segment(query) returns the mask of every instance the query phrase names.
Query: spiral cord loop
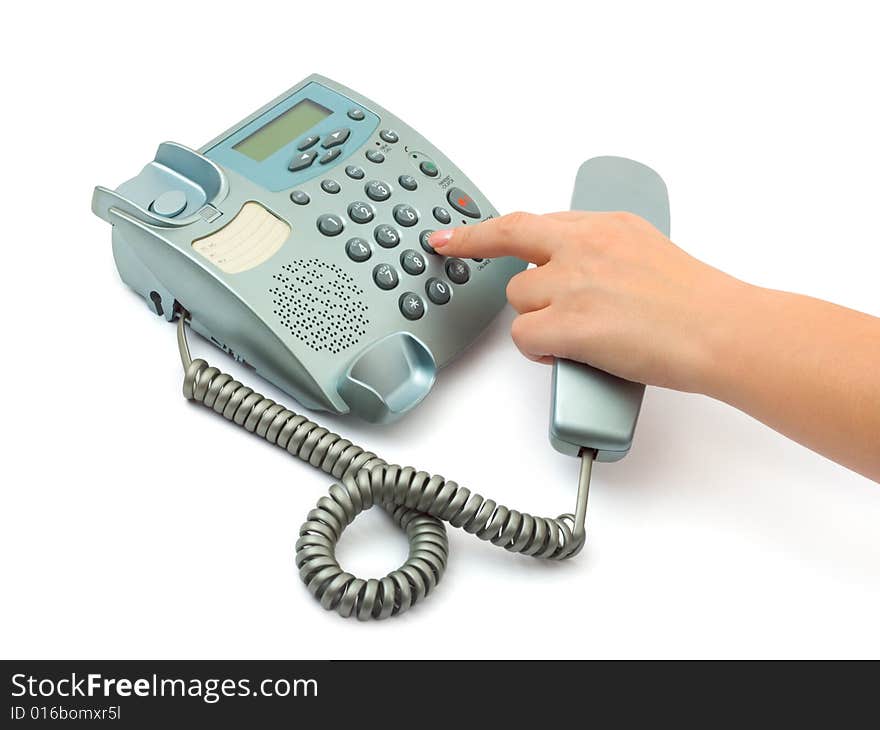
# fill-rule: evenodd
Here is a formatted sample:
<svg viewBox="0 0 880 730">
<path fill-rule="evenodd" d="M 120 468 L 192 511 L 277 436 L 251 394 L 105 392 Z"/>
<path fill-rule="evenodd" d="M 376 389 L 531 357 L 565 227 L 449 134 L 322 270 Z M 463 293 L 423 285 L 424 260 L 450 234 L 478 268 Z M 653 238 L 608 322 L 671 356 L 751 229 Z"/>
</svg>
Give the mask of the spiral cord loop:
<svg viewBox="0 0 880 730">
<path fill-rule="evenodd" d="M 403 613 L 427 596 L 440 581 L 448 559 L 448 542 L 444 521 L 508 551 L 551 560 L 562 560 L 577 554 L 583 545 L 583 531 L 575 537 L 574 516 L 568 513 L 557 518 L 537 517 L 505 507 L 439 475 L 386 463 L 380 457 L 254 391 L 200 358 L 191 360 L 185 334 L 185 312 L 178 321 L 178 342 L 184 369 L 183 396 L 203 405 L 337 479 L 309 513 L 299 531 L 295 561 L 302 581 L 325 609 L 362 620 L 387 618 Z M 343 570 L 335 556 L 336 546 L 345 528 L 362 512 L 368 509 L 378 503 L 407 534 L 410 552 L 404 564 L 383 578 L 363 580 Z"/>
</svg>

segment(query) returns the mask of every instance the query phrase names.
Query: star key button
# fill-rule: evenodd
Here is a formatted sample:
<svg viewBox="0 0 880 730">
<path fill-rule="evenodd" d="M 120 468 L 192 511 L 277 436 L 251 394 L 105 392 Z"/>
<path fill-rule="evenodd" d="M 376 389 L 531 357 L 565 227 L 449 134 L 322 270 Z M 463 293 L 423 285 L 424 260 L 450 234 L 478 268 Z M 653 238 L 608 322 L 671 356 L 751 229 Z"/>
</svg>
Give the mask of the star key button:
<svg viewBox="0 0 880 730">
<path fill-rule="evenodd" d="M 451 187 L 447 194 L 447 200 L 453 208 L 464 215 L 473 218 L 479 218 L 481 214 L 480 209 L 472 198 L 460 188 L 456 187 Z"/>
</svg>

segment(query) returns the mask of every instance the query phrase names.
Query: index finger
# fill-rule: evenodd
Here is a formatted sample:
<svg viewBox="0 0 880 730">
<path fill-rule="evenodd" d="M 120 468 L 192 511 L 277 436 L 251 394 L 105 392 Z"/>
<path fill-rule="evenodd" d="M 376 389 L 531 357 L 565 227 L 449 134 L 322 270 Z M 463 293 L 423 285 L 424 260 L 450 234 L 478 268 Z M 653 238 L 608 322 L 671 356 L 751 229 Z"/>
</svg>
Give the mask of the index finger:
<svg viewBox="0 0 880 730">
<path fill-rule="evenodd" d="M 513 256 L 541 266 L 550 259 L 555 243 L 559 238 L 561 232 L 557 230 L 558 223 L 549 217 L 527 213 L 516 212 L 473 225 L 437 231 L 430 236 L 429 243 L 439 254 L 472 258 L 488 258 L 500 256 Z"/>
</svg>

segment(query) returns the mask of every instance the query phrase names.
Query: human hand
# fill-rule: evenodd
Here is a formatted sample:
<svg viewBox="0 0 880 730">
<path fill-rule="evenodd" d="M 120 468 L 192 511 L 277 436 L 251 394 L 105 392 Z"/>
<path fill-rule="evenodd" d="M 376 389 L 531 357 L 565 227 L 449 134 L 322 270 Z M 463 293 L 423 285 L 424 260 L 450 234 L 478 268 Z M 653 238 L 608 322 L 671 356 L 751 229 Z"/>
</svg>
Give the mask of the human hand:
<svg viewBox="0 0 880 730">
<path fill-rule="evenodd" d="M 726 319 L 751 287 L 691 257 L 645 220 L 631 213 L 568 212 L 542 215 L 515 213 L 474 225 L 435 232 L 429 242 L 441 255 L 474 258 L 514 256 L 538 265 L 513 276 L 506 289 L 509 302 L 520 314 L 512 324 L 512 338 L 523 354 L 534 360 L 551 363 L 555 356 L 580 361 L 631 380 L 683 390 L 709 392 L 716 362 L 715 334 L 730 331 Z"/>
</svg>

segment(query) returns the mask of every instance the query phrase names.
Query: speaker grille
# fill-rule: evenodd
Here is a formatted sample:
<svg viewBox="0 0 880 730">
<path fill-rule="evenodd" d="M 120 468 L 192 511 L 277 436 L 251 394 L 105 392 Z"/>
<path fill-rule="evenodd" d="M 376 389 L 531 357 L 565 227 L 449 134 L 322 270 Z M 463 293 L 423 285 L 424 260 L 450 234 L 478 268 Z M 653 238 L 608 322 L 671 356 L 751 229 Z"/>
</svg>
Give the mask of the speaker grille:
<svg viewBox="0 0 880 730">
<path fill-rule="evenodd" d="M 284 265 L 272 278 L 277 284 L 269 289 L 276 315 L 287 330 L 305 345 L 318 352 L 325 351 L 336 354 L 358 343 L 365 333 L 370 321 L 367 317 L 368 307 L 361 299 L 365 292 L 356 283 L 354 278 L 337 265 L 313 258 L 293 261 Z"/>
</svg>

